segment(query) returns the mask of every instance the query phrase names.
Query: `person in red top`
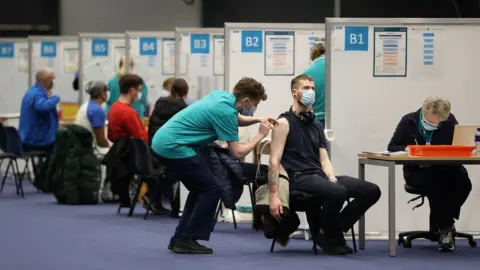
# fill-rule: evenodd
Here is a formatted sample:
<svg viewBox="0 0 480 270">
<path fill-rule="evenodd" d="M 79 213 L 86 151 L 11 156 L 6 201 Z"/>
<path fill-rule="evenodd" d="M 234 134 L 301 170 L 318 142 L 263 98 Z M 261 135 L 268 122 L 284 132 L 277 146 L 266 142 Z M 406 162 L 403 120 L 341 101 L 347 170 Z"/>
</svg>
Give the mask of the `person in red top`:
<svg viewBox="0 0 480 270">
<path fill-rule="evenodd" d="M 120 93 L 121 94 L 119 98 L 111 107 L 108 113 L 108 139 L 113 142 L 125 138 L 138 138 L 142 139 L 148 144 L 148 136 L 146 128 L 143 122 L 141 121 L 136 112 L 131 106 L 132 103 L 141 98 L 141 94 L 143 79 L 137 75 L 132 74 L 128 74 L 123 76 L 119 79 Z"/>
</svg>

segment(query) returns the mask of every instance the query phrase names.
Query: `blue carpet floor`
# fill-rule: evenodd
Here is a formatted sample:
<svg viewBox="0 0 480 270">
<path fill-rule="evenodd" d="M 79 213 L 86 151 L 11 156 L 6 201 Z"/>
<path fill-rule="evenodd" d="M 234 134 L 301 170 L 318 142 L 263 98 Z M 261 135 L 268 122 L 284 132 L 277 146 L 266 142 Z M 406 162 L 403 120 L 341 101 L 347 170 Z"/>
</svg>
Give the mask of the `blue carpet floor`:
<svg viewBox="0 0 480 270">
<path fill-rule="evenodd" d="M 27 187 L 25 200 L 15 195 L 13 189 L 9 186 L 0 196 L 0 270 L 120 270 L 157 269 L 180 270 L 193 269 L 230 270 L 261 269 L 266 270 L 318 269 L 329 270 L 348 269 L 361 270 L 384 269 L 454 269 L 460 267 L 474 269 L 480 265 L 480 248 L 471 249 L 465 241 L 458 241 L 457 252 L 450 254 L 442 254 L 437 251 L 434 243 L 423 241 L 415 241 L 412 249 L 398 248 L 398 257 L 392 258 L 388 256 L 387 241 L 368 241 L 366 250 L 348 256 L 338 257 L 327 256 L 321 253 L 317 256 L 313 255 L 310 242 L 294 238 L 286 249 L 278 246 L 275 253 L 269 253 L 270 241 L 264 238 L 262 233 L 253 231 L 246 223 L 235 230 L 232 224 L 218 223 L 209 245 L 216 251 L 211 255 L 177 255 L 165 249 L 178 220 L 160 217 L 153 217 L 145 222 L 142 218 L 144 211 L 141 207 L 137 207 L 137 215 L 131 218 L 116 214 L 116 205 L 78 206 L 67 206 L 57 205 L 53 196 L 35 193 L 32 188 Z"/>
</svg>

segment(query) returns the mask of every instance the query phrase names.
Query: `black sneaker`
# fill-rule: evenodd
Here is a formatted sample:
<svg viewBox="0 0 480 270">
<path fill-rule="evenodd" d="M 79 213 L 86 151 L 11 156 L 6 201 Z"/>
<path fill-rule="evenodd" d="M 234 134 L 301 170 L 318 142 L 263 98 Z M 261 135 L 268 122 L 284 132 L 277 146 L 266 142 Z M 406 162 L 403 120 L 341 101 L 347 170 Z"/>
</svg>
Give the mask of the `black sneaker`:
<svg viewBox="0 0 480 270">
<path fill-rule="evenodd" d="M 345 245 L 341 245 L 338 240 L 338 238 L 331 238 L 324 235 L 326 234 L 320 233 L 317 238 L 316 243 L 324 252 L 325 253 L 329 255 L 345 255 L 349 253 L 345 247 Z"/>
<path fill-rule="evenodd" d="M 173 237 L 171 237 L 169 244 L 167 248 L 171 251 L 175 250 L 174 249 L 176 239 L 173 235 Z"/>
<path fill-rule="evenodd" d="M 174 253 L 185 254 L 211 254 L 213 253 L 213 249 L 207 247 L 200 244 L 196 241 L 191 239 L 176 239 L 173 249 Z"/>
<path fill-rule="evenodd" d="M 439 230 L 440 234 L 439 245 L 439 251 L 444 252 L 453 252 L 455 249 L 455 243 L 454 232 L 451 226 L 447 228 L 441 229 Z"/>
</svg>

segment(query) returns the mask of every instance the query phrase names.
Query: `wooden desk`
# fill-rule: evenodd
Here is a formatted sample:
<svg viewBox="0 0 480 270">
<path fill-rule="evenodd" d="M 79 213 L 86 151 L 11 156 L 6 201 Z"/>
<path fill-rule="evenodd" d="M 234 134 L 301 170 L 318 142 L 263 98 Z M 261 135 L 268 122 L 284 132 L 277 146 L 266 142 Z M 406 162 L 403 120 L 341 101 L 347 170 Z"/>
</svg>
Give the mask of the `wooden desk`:
<svg viewBox="0 0 480 270">
<path fill-rule="evenodd" d="M 476 165 L 480 165 L 480 156 L 462 157 L 415 157 L 407 155 L 394 155 L 388 156 L 376 154 L 370 154 L 360 153 L 358 156 L 358 178 L 363 181 L 365 181 L 365 169 L 366 165 L 388 167 L 388 235 L 389 255 L 393 257 L 396 256 L 396 224 L 395 187 L 395 171 L 396 165 Z M 365 217 L 362 217 L 359 221 L 359 245 L 360 249 L 365 249 Z"/>
</svg>

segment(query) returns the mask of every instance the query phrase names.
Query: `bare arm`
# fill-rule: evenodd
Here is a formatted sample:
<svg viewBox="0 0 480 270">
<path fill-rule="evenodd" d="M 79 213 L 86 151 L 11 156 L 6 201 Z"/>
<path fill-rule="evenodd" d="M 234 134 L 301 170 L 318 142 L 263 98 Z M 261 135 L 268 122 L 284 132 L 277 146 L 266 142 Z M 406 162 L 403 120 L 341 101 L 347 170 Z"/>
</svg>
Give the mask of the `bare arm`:
<svg viewBox="0 0 480 270">
<path fill-rule="evenodd" d="M 108 141 L 105 136 L 105 129 L 104 127 L 100 127 L 98 128 L 93 128 L 95 138 L 97 143 L 99 147 L 106 148 L 110 146 Z"/>
<path fill-rule="evenodd" d="M 270 195 L 272 197 L 278 197 L 279 173 L 281 160 L 283 153 L 286 140 L 289 130 L 289 125 L 286 119 L 283 118 L 278 120 L 278 125 L 273 129 L 272 136 L 269 162 L 268 175 L 268 183 Z"/>
<path fill-rule="evenodd" d="M 239 114 L 238 115 L 238 125 L 241 127 L 249 126 L 253 124 L 259 123 L 261 122 L 261 118 L 252 116 L 246 116 Z"/>
<path fill-rule="evenodd" d="M 320 148 L 320 162 L 323 170 L 326 175 L 329 179 L 335 179 L 335 175 L 334 172 L 333 167 L 330 161 L 327 150 L 324 148 Z"/>
<path fill-rule="evenodd" d="M 256 145 L 264 138 L 267 136 L 260 133 L 259 133 L 250 140 L 249 142 L 245 143 L 241 143 L 237 141 L 233 142 L 228 142 L 228 147 L 232 155 L 237 159 L 242 159 L 251 152 Z"/>
</svg>

